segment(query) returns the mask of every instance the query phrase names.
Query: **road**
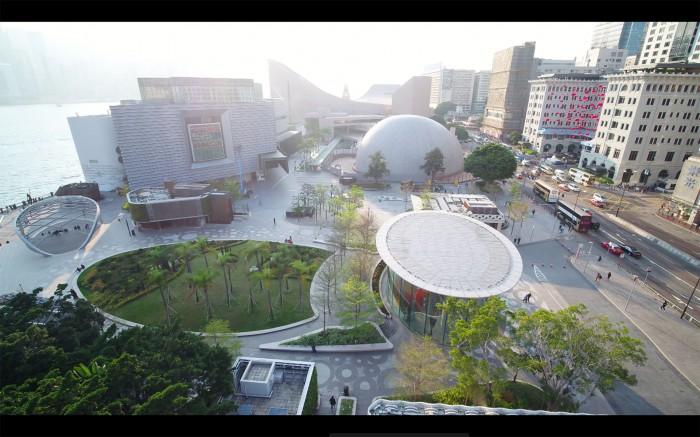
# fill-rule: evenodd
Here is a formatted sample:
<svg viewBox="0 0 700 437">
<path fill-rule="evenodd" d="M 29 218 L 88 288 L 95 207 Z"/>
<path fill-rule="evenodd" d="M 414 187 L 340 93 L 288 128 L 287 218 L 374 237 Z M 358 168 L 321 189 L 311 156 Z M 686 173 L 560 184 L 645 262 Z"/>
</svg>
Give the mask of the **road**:
<svg viewBox="0 0 700 437">
<path fill-rule="evenodd" d="M 678 307 L 685 308 L 692 293 L 693 298 L 688 307 L 687 314 L 700 321 L 700 290 L 694 290 L 700 276 L 700 269 L 683 258 L 661 247 L 652 240 L 617 223 L 614 218 L 616 212 L 619 218 L 668 243 L 679 250 L 698 258 L 700 247 L 692 233 L 684 239 L 666 231 L 658 226 L 654 226 L 655 220 L 663 223 L 664 219 L 655 215 L 655 211 L 660 207 L 665 199 L 652 194 L 641 196 L 623 196 L 622 192 L 607 192 L 589 187 L 582 187 L 581 192 L 575 194 L 571 192 L 564 193 L 566 199 L 579 205 L 588 204 L 596 220 L 601 223 L 600 230 L 584 233 L 573 233 L 574 240 L 582 245 L 585 255 L 590 247 L 592 260 L 597 260 L 599 256 L 620 261 L 618 257 L 606 251 L 601 245 L 601 241 L 610 241 L 637 247 L 644 255 L 637 260 L 628 255 L 621 261 L 619 269 L 639 278 L 640 283 L 636 286 L 637 290 L 646 287 Z M 609 206 L 605 209 L 600 209 L 588 203 L 594 192 L 601 192 L 607 197 Z M 521 180 L 523 193 L 531 196 L 533 180 Z M 554 211 L 554 204 L 547 204 L 538 196 L 533 200 L 545 210 Z"/>
</svg>

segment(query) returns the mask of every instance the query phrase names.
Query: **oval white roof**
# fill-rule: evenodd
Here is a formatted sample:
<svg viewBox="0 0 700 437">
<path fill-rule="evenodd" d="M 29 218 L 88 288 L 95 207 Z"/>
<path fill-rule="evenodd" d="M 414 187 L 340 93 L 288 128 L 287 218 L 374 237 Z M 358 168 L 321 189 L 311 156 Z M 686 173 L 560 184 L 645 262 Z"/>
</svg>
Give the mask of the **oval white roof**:
<svg viewBox="0 0 700 437">
<path fill-rule="evenodd" d="M 475 219 L 459 214 L 440 211 L 415 211 L 401 214 L 384 224 L 378 231 L 376 241 L 378 251 L 385 263 L 396 273 L 416 286 L 442 295 L 463 298 L 482 298 L 503 293 L 513 288 L 521 278 L 523 266 L 519 252 L 509 239 L 493 228 Z"/>
</svg>

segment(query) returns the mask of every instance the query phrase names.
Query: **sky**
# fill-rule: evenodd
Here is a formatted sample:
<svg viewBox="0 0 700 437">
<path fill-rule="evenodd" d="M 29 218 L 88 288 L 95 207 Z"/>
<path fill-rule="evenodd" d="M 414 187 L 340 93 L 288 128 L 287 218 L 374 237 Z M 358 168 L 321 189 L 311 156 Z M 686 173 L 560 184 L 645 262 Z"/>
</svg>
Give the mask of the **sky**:
<svg viewBox="0 0 700 437">
<path fill-rule="evenodd" d="M 49 55 L 84 58 L 107 56 L 118 64 L 138 65 L 136 72 L 140 77 L 200 76 L 205 77 L 247 78 L 263 84 L 263 95 L 269 98 L 268 59 L 279 61 L 328 93 L 341 97 L 346 84 L 352 99 L 359 98 L 374 84 L 404 84 L 410 77 L 424 73 L 426 66 L 441 63 L 444 68 L 479 70 L 490 70 L 495 52 L 530 41 L 536 42 L 535 58 L 572 60 L 583 55 L 589 47 L 596 22 L 294 22 L 179 22 L 175 23 L 113 22 L 88 23 L 54 22 L 40 23 L 0 22 L 0 26 L 40 32 L 44 35 Z"/>
</svg>

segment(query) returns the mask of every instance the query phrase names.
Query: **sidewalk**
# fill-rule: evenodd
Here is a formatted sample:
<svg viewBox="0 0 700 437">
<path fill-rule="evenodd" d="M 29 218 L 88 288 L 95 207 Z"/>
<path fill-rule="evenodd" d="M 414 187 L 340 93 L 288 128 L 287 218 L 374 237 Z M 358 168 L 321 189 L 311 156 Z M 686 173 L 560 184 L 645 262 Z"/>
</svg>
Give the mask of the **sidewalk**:
<svg viewBox="0 0 700 437">
<path fill-rule="evenodd" d="M 672 308 L 670 302 L 665 311 L 660 308 L 662 301 L 643 284 L 644 277 L 640 277 L 635 281 L 633 276 L 610 260 L 606 258 L 599 262 L 595 259 L 590 260 L 586 266 L 580 259 L 572 265 L 590 281 L 613 306 L 612 311 L 616 310 L 647 336 L 649 340 L 658 350 L 689 382 L 696 390 L 700 391 L 700 331 L 688 321 L 680 318 L 680 313 Z M 603 276 L 597 283 L 595 278 L 598 273 Z M 607 278 L 608 271 L 612 273 L 610 279 Z M 586 270 L 584 275 L 584 265 Z"/>
</svg>

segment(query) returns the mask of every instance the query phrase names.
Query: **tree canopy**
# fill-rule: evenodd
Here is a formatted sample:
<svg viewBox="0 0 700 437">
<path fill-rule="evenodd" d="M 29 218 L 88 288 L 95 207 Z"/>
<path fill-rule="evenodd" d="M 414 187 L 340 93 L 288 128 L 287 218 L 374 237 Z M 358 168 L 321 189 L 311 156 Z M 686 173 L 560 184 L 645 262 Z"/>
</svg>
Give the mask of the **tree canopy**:
<svg viewBox="0 0 700 437">
<path fill-rule="evenodd" d="M 124 415 L 147 414 L 219 414 L 235 411 L 235 404 L 231 401 L 217 402 L 233 392 L 231 368 L 232 358 L 227 349 L 208 345 L 200 336 L 183 331 L 177 323 L 168 326 L 133 328 L 118 332 L 115 324 L 103 332 L 104 317 L 85 300 L 76 300 L 62 294 L 66 284 L 61 284 L 55 295 L 43 303 L 35 293 L 20 293 L 0 310 L 0 323 L 2 334 L 0 342 L 0 374 L 2 378 L 0 390 L 0 415 L 71 414 L 111 414 Z M 19 308 L 25 308 L 24 316 L 17 313 Z"/>
<path fill-rule="evenodd" d="M 443 102 L 437 105 L 437 106 L 434 111 L 434 114 L 437 115 L 444 117 L 449 111 L 453 111 L 456 109 L 456 105 L 452 102 L 450 101 L 446 101 L 448 102 Z"/>
<path fill-rule="evenodd" d="M 375 180 L 375 184 L 380 179 L 385 177 L 390 174 L 390 170 L 388 169 L 386 160 L 381 151 L 377 151 L 369 156 L 370 161 L 368 165 L 368 170 L 365 176 L 371 177 Z"/>
<path fill-rule="evenodd" d="M 426 154 L 424 158 L 424 162 L 419 168 L 422 170 L 430 177 L 431 181 L 434 180 L 435 175 L 445 170 L 444 161 L 444 156 L 441 150 L 436 147 Z"/>
<path fill-rule="evenodd" d="M 506 148 L 498 144 L 488 144 L 475 149 L 464 161 L 464 170 L 467 172 L 488 182 L 512 177 L 517 169 L 517 161 L 514 155 Z"/>
<path fill-rule="evenodd" d="M 636 376 L 627 369 L 628 364 L 640 366 L 647 360 L 641 340 L 629 336 L 629 332 L 622 322 L 612 323 L 604 316 L 585 317 L 588 311 L 583 303 L 555 312 L 541 309 L 531 314 L 521 310 L 514 314 L 513 328 L 500 354 L 511 366 L 530 371 L 538 378 L 548 400 L 548 410 L 557 410 L 561 408 L 575 410 L 598 389 L 604 394 L 613 390 L 617 382 L 636 386 Z M 579 395 L 575 401 L 574 395 Z"/>
</svg>

